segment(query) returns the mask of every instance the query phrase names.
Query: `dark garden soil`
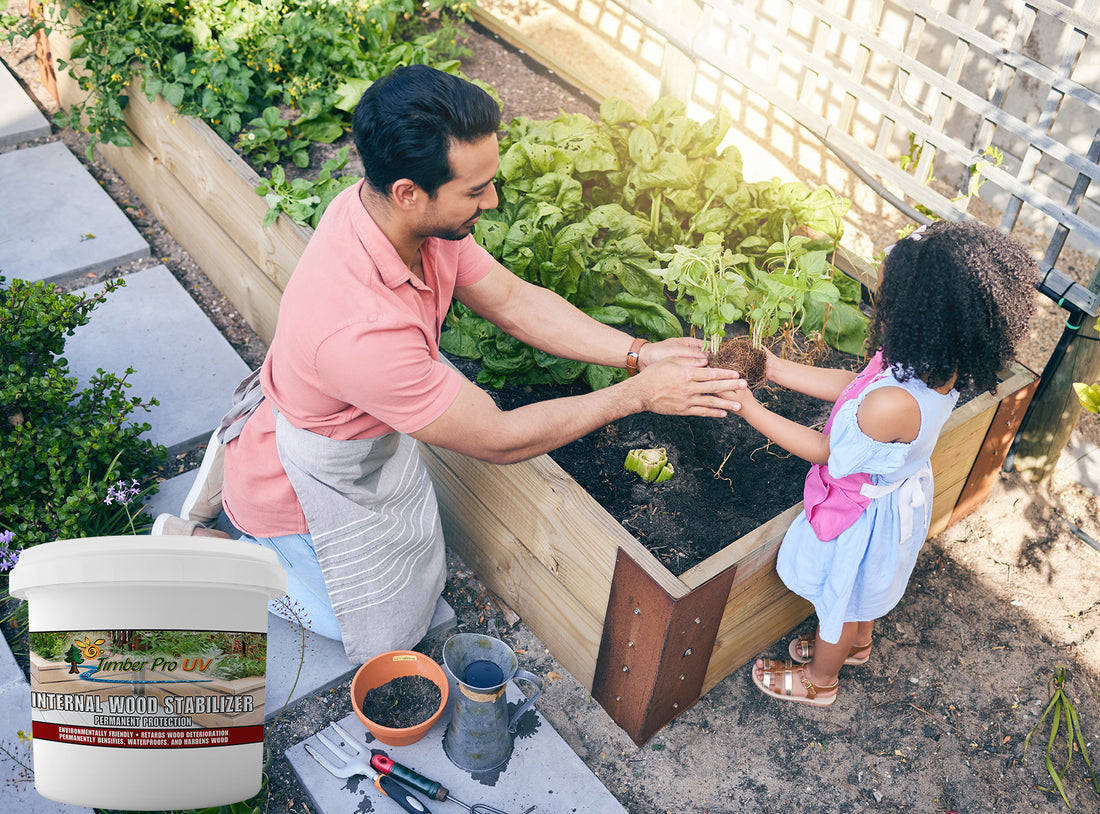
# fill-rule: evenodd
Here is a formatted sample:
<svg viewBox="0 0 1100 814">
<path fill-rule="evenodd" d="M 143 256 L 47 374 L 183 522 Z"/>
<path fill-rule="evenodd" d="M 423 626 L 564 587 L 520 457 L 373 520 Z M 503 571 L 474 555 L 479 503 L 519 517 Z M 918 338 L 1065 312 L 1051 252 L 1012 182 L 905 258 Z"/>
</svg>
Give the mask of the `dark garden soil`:
<svg viewBox="0 0 1100 814">
<path fill-rule="evenodd" d="M 771 443 L 750 425 L 733 415 L 725 419 L 667 416 L 648 412 L 626 417 L 550 453 L 551 457 L 673 573 L 679 575 L 802 500 L 802 485 L 810 464 Z M 804 395 L 768 386 L 756 392 L 759 400 L 784 417 L 808 426 L 823 426 L 832 405 Z M 626 456 L 631 449 L 663 447 L 676 474 L 662 484 L 648 483 L 623 467 Z M 516 386 L 488 391 L 503 411 L 539 400 L 588 392 L 584 384 L 565 387 L 544 385 Z M 854 369 L 862 364 L 858 358 L 826 348 L 813 348 L 816 364 Z M 451 359 L 468 378 L 475 379 L 480 364 L 460 359 Z"/>
<path fill-rule="evenodd" d="M 383 726 L 396 729 L 412 727 L 427 720 L 438 710 L 442 699 L 441 689 L 432 681 L 421 675 L 408 675 L 395 678 L 365 693 L 362 709 L 363 714 L 372 721 Z"/>
</svg>

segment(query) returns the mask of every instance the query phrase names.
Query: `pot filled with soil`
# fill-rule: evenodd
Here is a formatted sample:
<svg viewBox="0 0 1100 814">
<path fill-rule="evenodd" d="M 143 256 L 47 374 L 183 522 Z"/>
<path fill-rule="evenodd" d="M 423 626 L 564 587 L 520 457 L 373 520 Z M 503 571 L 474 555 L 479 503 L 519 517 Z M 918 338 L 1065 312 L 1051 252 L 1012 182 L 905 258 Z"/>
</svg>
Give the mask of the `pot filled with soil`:
<svg viewBox="0 0 1100 814">
<path fill-rule="evenodd" d="M 350 690 L 353 709 L 357 717 L 377 740 L 391 746 L 406 746 L 421 740 L 440 718 L 447 703 L 449 691 L 448 679 L 439 664 L 423 654 L 412 651 L 396 650 L 378 655 L 361 666 L 353 678 Z"/>
</svg>

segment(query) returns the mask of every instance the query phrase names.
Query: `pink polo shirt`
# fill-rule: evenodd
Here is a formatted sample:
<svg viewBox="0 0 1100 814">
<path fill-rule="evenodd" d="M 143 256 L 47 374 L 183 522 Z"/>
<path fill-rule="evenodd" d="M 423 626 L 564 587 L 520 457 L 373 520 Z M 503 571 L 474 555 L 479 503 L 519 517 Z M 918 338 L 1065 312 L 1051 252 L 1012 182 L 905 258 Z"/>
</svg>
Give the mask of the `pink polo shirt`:
<svg viewBox="0 0 1100 814">
<path fill-rule="evenodd" d="M 458 395 L 462 377 L 439 358 L 439 334 L 456 286 L 472 285 L 484 277 L 497 262 L 470 237 L 455 242 L 429 237 L 421 246 L 424 283 L 414 276 L 359 200 L 361 182 L 341 193 L 328 207 L 283 293 L 275 335 L 261 369 L 261 385 L 268 402 L 260 405 L 237 438 L 226 447 L 223 499 L 227 514 L 236 527 L 254 536 L 269 537 L 308 532 L 300 504 L 278 458 L 272 404 L 294 425 L 336 440 L 365 439 L 395 431 L 409 433 L 422 429 L 442 415 Z"/>
</svg>

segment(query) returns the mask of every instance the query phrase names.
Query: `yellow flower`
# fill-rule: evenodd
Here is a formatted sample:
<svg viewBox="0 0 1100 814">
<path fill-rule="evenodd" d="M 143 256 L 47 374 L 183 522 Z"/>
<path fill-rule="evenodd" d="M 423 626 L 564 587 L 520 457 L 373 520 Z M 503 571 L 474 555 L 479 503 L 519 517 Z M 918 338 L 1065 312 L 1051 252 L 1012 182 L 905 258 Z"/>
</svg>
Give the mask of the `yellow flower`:
<svg viewBox="0 0 1100 814">
<path fill-rule="evenodd" d="M 84 640 L 74 639 L 73 644 L 82 650 L 84 659 L 90 661 L 95 660 L 100 655 L 101 651 L 99 646 L 105 643 L 105 639 L 96 639 L 93 643 L 87 635 Z"/>
</svg>

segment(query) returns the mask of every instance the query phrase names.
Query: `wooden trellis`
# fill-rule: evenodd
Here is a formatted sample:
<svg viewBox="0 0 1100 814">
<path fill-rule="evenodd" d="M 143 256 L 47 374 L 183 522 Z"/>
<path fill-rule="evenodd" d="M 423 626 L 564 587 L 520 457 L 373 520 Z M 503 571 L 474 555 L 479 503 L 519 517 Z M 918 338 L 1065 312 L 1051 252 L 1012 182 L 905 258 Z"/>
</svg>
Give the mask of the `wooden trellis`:
<svg viewBox="0 0 1100 814">
<path fill-rule="evenodd" d="M 1094 324 L 1100 301 L 1100 271 L 1087 287 L 1056 267 L 1067 239 L 1094 255 L 1100 255 L 1100 185 L 1089 186 L 1100 179 L 1100 0 L 1079 0 L 1076 6 L 1057 0 L 967 0 L 933 3 L 914 0 L 691 0 L 673 4 L 651 0 L 617 0 L 615 4 L 666 39 L 661 91 L 691 99 L 700 68 L 704 65 L 737 82 L 811 132 L 868 186 L 919 223 L 933 216 L 954 220 L 967 218 L 966 201 L 978 188 L 1004 212 L 1001 229 L 1009 233 L 1020 219 L 1047 239 L 1047 248 L 1037 260 L 1044 275 L 1040 290 L 1068 311 L 1067 335 L 1045 368 L 1034 406 L 1015 442 L 1009 465 L 1022 438 L 1017 464 L 1041 480 L 1049 475 L 1081 411 L 1068 384 L 1100 375 L 1100 352 L 1096 348 Z M 956 196 L 928 183 L 934 177 L 958 188 Z"/>
</svg>

